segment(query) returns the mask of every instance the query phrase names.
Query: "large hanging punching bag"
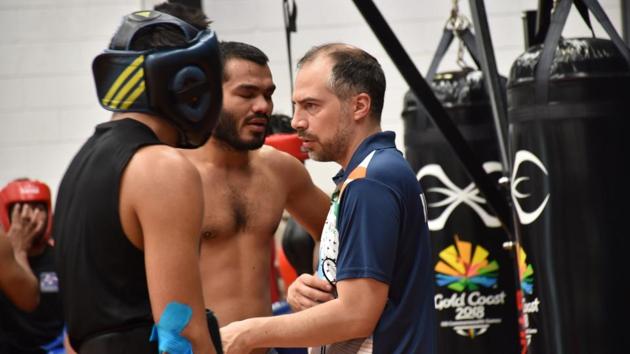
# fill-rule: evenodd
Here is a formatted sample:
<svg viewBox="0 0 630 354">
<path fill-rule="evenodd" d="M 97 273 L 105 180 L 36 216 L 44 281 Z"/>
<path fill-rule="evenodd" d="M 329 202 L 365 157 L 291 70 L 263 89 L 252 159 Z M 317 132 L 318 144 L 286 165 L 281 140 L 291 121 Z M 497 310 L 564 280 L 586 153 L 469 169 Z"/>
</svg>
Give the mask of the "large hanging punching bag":
<svg viewBox="0 0 630 354">
<path fill-rule="evenodd" d="M 512 199 L 518 215 L 522 244 L 519 254 L 522 285 L 525 296 L 524 311 L 528 321 L 529 354 L 616 354 L 629 352 L 628 319 L 628 297 L 624 290 L 630 278 L 625 269 L 630 245 L 628 230 L 628 205 L 630 190 L 626 185 L 630 180 L 627 163 L 630 152 L 630 53 L 596 0 L 577 0 L 576 5 L 590 9 L 612 40 L 593 38 L 566 39 L 561 36 L 573 0 L 561 0 L 557 5 L 543 45 L 531 47 L 515 61 L 511 69 L 508 86 L 510 153 L 513 157 L 512 186 Z"/>
<path fill-rule="evenodd" d="M 422 104 L 411 91 L 405 97 L 403 114 L 405 133 L 405 154 L 423 187 L 428 204 L 429 227 L 431 231 L 435 274 L 435 307 L 438 314 L 438 354 L 509 354 L 518 352 L 518 328 L 516 310 L 514 261 L 501 245 L 508 239 L 498 219 L 491 213 L 485 200 L 453 153 L 447 142 L 422 108 Z M 456 30 L 446 27 L 427 76 L 435 94 L 480 160 L 487 173 L 501 177 L 501 167 L 490 105 L 480 70 L 467 68 L 457 71 L 435 73 L 455 34 L 463 40 L 471 56 L 475 59 L 475 40 L 468 28 Z"/>
</svg>

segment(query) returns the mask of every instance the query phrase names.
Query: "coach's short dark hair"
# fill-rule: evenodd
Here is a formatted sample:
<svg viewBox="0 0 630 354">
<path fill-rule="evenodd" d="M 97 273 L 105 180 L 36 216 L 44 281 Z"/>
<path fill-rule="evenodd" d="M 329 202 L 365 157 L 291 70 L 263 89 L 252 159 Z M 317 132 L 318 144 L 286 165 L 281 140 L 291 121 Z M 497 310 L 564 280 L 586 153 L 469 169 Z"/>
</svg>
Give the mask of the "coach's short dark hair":
<svg viewBox="0 0 630 354">
<path fill-rule="evenodd" d="M 334 93 L 340 98 L 344 99 L 359 93 L 367 93 L 371 99 L 370 113 L 379 123 L 384 103 L 384 95 L 386 87 L 386 81 L 384 73 L 379 63 L 373 56 L 361 49 L 340 43 L 330 43 L 311 48 L 298 62 L 298 68 L 322 55 L 330 57 L 333 61 L 333 67 L 329 80 L 329 84 Z"/>
</svg>

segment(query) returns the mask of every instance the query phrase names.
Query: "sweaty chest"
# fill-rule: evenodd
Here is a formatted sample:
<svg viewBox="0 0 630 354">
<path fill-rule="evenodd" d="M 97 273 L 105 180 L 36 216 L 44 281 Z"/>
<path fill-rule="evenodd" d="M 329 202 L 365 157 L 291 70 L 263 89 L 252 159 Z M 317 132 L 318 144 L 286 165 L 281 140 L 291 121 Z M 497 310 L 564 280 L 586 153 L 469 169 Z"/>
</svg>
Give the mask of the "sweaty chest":
<svg viewBox="0 0 630 354">
<path fill-rule="evenodd" d="M 237 180 L 229 180 L 220 182 L 216 181 L 213 185 L 206 189 L 204 217 L 202 236 L 206 239 L 236 235 L 240 233 L 266 234 L 270 235 L 274 233 L 280 221 L 286 200 L 286 194 L 277 181 L 266 178 L 260 178 L 241 181 Z"/>
</svg>

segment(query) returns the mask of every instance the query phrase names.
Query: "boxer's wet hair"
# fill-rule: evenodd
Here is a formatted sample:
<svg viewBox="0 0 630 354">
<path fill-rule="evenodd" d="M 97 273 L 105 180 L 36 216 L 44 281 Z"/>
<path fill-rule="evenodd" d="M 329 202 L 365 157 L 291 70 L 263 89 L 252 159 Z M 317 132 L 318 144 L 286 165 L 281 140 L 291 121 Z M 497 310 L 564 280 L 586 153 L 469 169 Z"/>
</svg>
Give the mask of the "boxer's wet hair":
<svg viewBox="0 0 630 354">
<path fill-rule="evenodd" d="M 269 58 L 261 50 L 254 46 L 242 42 L 226 41 L 222 41 L 219 46 L 220 46 L 221 57 L 224 65 L 231 59 L 240 59 L 252 62 L 262 66 L 267 65 Z M 223 81 L 225 82 L 229 79 L 227 71 L 223 70 Z"/>
</svg>

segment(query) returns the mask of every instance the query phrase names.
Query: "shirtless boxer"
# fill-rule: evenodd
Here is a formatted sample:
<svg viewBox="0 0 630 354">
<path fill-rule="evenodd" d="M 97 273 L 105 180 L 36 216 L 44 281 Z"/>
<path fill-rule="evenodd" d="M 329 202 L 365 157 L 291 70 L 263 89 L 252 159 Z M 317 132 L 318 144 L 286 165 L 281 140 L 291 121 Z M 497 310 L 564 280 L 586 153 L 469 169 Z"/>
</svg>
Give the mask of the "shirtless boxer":
<svg viewBox="0 0 630 354">
<path fill-rule="evenodd" d="M 205 305 L 213 309 L 221 326 L 237 320 L 272 314 L 269 283 L 271 241 L 285 209 L 313 235 L 320 235 L 329 205 L 329 198 L 313 184 L 303 164 L 296 158 L 263 144 L 266 130 L 273 107 L 272 97 L 275 87 L 266 55 L 253 46 L 235 42 L 223 42 L 221 46 L 221 54 L 224 60 L 223 89 L 223 106 L 219 121 L 209 141 L 199 149 L 184 151 L 201 173 L 204 189 L 205 213 L 202 225 L 201 272 Z"/>
</svg>

